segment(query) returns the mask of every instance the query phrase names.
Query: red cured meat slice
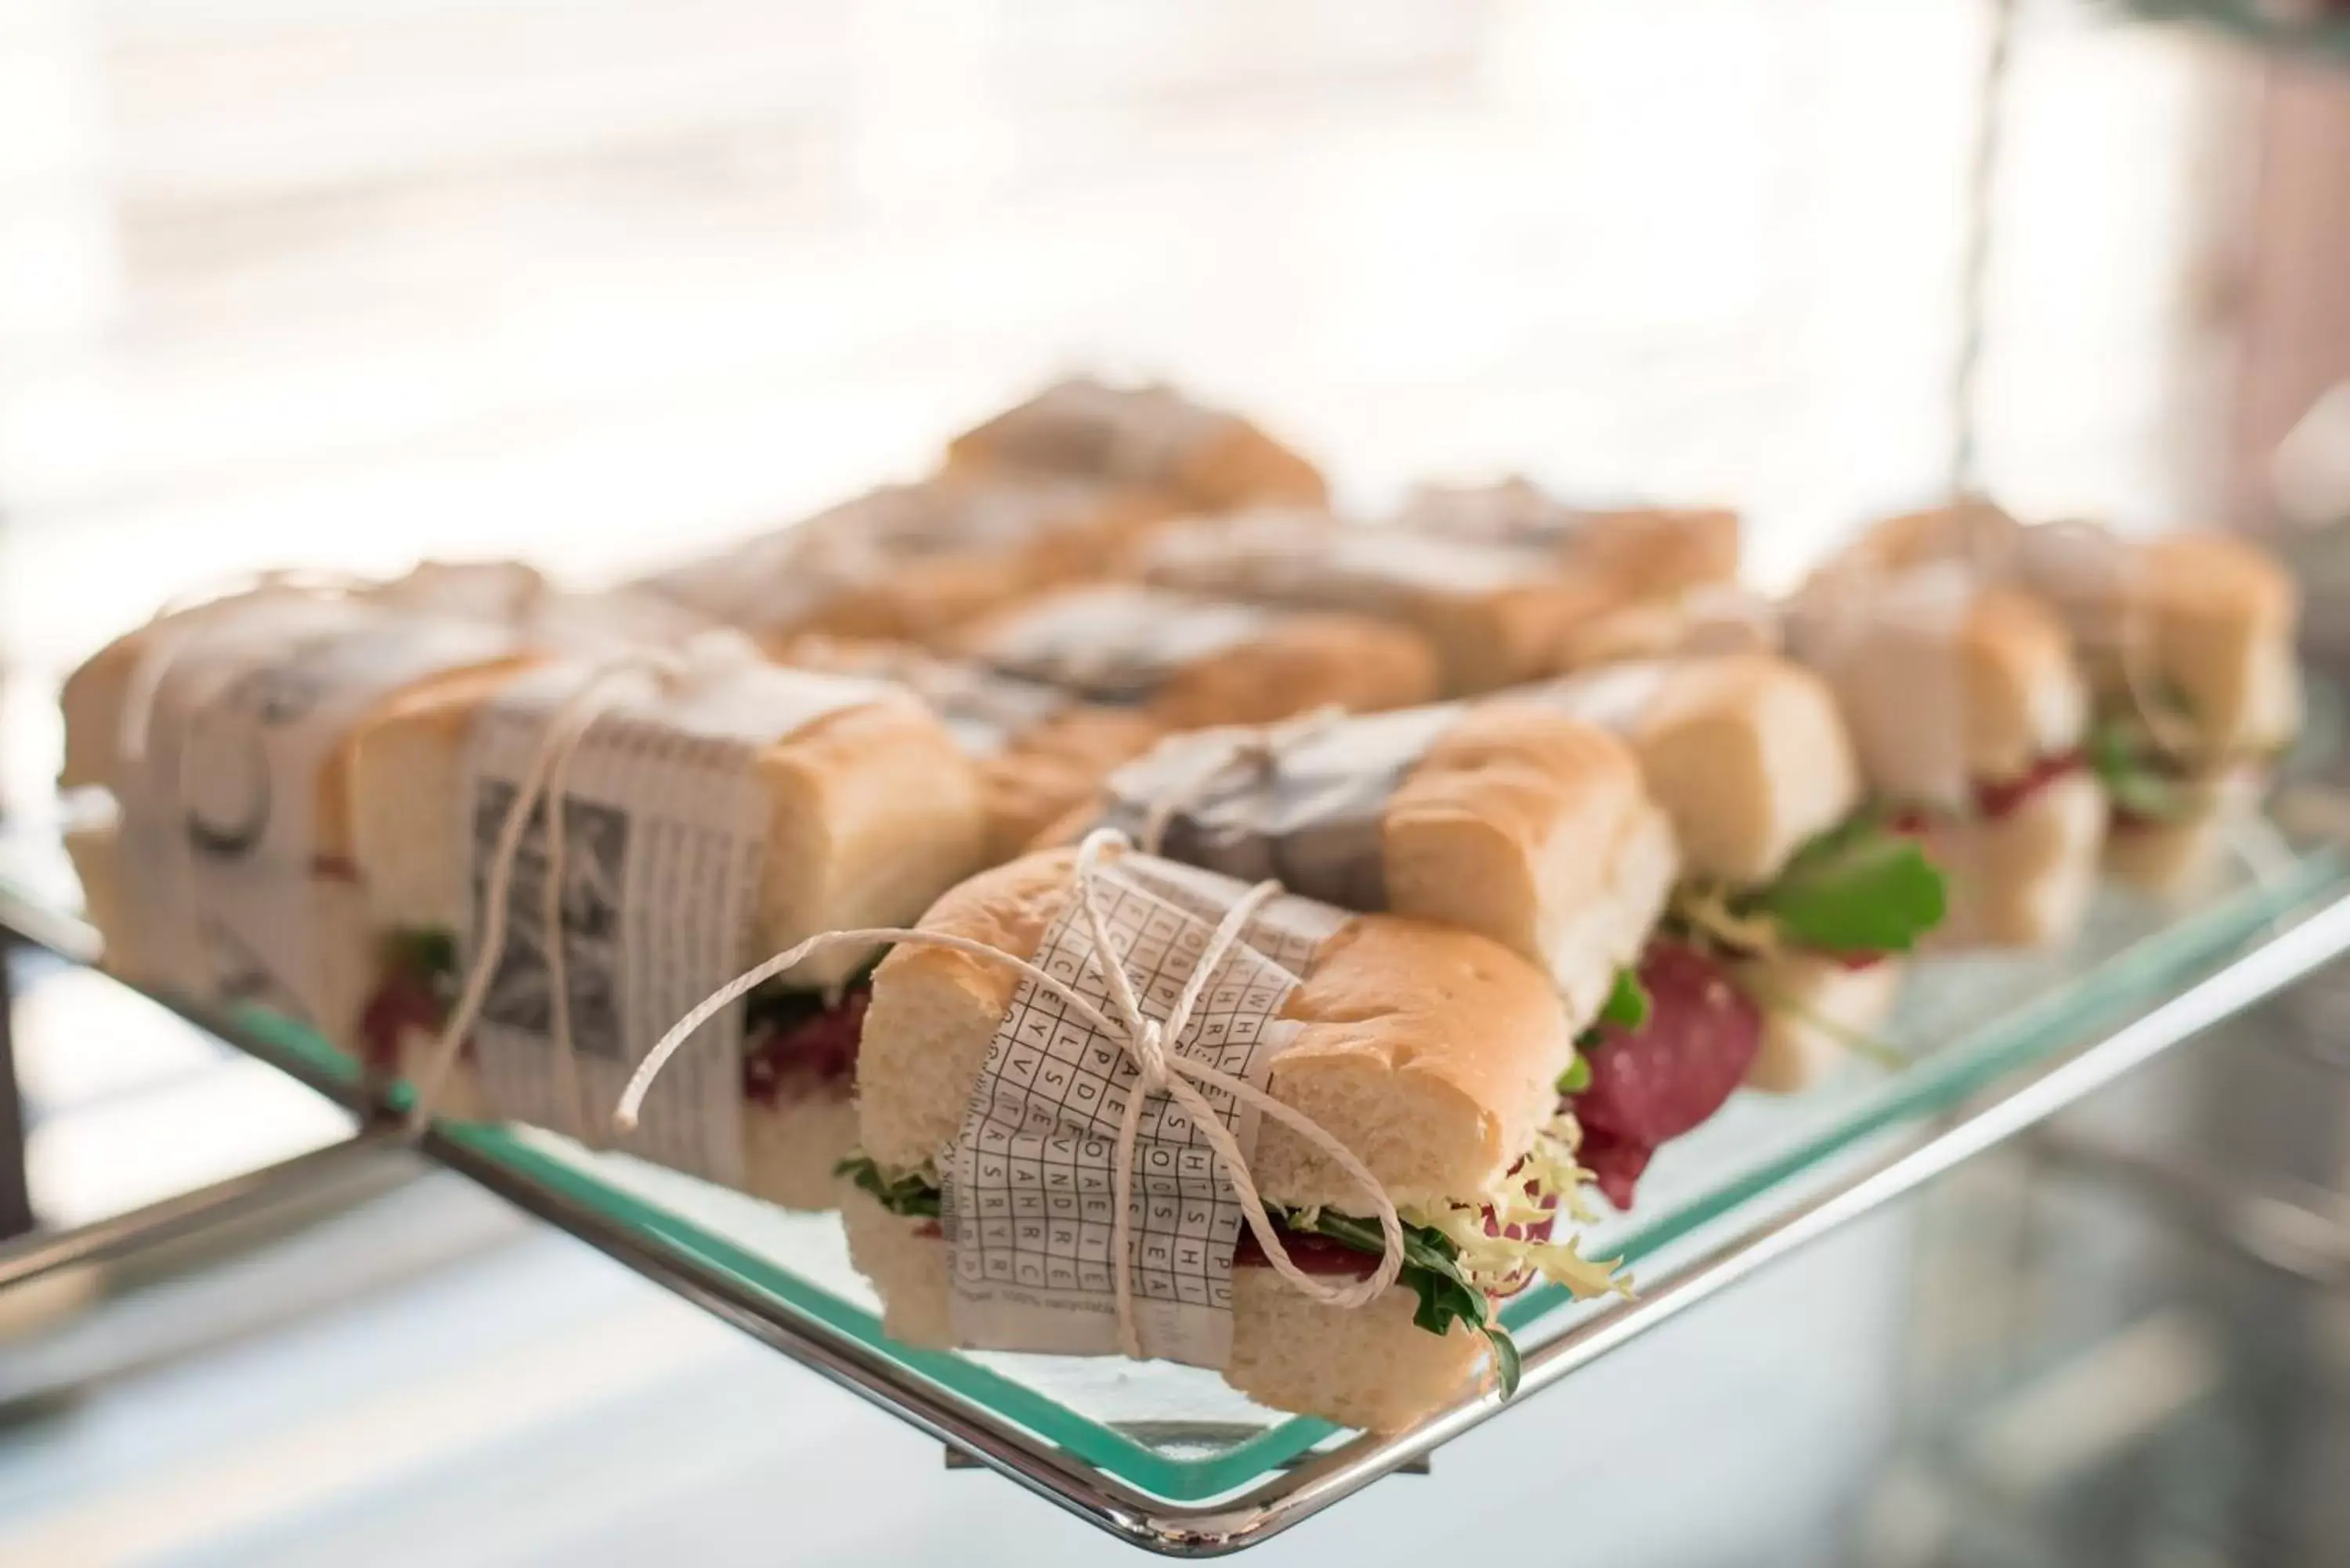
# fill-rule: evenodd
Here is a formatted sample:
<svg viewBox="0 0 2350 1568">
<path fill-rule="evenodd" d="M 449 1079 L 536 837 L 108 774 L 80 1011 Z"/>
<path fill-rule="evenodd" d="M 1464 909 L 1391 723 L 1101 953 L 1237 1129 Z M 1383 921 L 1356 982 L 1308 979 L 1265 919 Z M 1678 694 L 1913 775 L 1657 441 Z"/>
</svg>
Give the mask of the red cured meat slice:
<svg viewBox="0 0 2350 1568">
<path fill-rule="evenodd" d="M 803 1095 L 818 1086 L 836 1087 L 846 1084 L 854 1074 L 868 990 L 860 985 L 847 992 L 837 1005 L 805 1015 L 780 1028 L 766 1030 L 746 1042 L 743 1064 L 743 1087 L 745 1099 L 766 1105 Z M 399 1070 L 400 1040 L 407 1032 L 437 1033 L 446 1018 L 446 1008 L 429 976 L 404 970 L 388 975 L 369 999 L 359 1024 L 365 1067 L 388 1074 Z M 471 1054 L 473 1043 L 466 1041 L 462 1054 Z"/>
<path fill-rule="evenodd" d="M 2085 757 L 2077 751 L 2043 756 L 2020 775 L 2002 781 L 1979 781 L 1975 786 L 1975 804 L 1981 815 L 1994 821 L 2013 814 L 2044 788 L 2085 766 Z"/>
<path fill-rule="evenodd" d="M 781 1027 L 764 1031 L 746 1043 L 742 1086 L 746 1099 L 767 1106 L 785 1098 L 795 1098 L 818 1086 L 844 1086 L 854 1075 L 869 991 L 860 984 L 846 992 L 837 1004 L 808 1014 Z"/>
<path fill-rule="evenodd" d="M 1612 1204 L 1628 1210 L 1638 1179 L 1658 1146 L 1699 1126 L 1719 1110 L 1742 1080 L 1760 1044 L 1762 1022 L 1758 1009 L 1712 959 L 1682 943 L 1652 942 L 1640 965 L 1639 977 L 1651 1000 L 1648 1020 L 1637 1033 L 1603 1024 L 1601 1040 L 1587 1050 L 1591 1085 L 1569 1101 L 1586 1137 L 1579 1156 Z"/>
<path fill-rule="evenodd" d="M 397 971 L 387 978 L 371 996 L 362 1012 L 359 1028 L 365 1068 L 388 1074 L 399 1070 L 401 1036 L 409 1031 L 437 1033 L 445 1016 L 445 1008 L 427 977 L 409 971 Z"/>
</svg>

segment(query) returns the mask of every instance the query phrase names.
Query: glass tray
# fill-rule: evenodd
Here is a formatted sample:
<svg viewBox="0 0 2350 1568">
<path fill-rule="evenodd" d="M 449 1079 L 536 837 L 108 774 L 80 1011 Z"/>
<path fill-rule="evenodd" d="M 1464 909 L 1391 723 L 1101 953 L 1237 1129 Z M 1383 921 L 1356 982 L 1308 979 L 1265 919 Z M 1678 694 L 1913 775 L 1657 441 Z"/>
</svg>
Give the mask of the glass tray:
<svg viewBox="0 0 2350 1568">
<path fill-rule="evenodd" d="M 1887 1039 L 1910 1060 L 1898 1068 L 1852 1057 L 1825 1084 L 1791 1097 L 1742 1091 L 1705 1127 L 1663 1148 L 1643 1179 L 1637 1209 L 1589 1229 L 1587 1255 L 1624 1257 L 1641 1286 L 1635 1302 L 1576 1304 L 1548 1285 L 1517 1297 L 1503 1313 L 1527 1356 L 1520 1400 L 1733 1280 L 1985 1147 L 2350 947 L 2350 860 L 2329 843 L 2277 836 L 2262 853 L 2189 901 L 2166 905 L 2112 888 L 2101 891 L 2082 940 L 2061 954 L 1936 957 L 1917 962 Z M 1404 1465 L 1503 1407 L 1492 1395 L 1471 1398 L 1404 1435 L 1374 1438 L 1258 1408 L 1208 1372 L 1160 1364 L 903 1348 L 880 1333 L 878 1303 L 853 1270 L 835 1217 L 789 1213 L 686 1177 L 528 1128 L 443 1123 L 422 1139 L 424 1151 L 610 1252 L 978 1459 L 1138 1543 L 1169 1552 L 1224 1551 L 1257 1539 Z M 54 843 L 0 845 L 0 925 L 84 961 L 96 957 L 97 937 L 73 915 L 72 888 Z M 354 1063 L 302 1026 L 252 1008 L 209 1010 L 158 999 L 326 1092 L 357 1104 L 362 1093 Z"/>
</svg>

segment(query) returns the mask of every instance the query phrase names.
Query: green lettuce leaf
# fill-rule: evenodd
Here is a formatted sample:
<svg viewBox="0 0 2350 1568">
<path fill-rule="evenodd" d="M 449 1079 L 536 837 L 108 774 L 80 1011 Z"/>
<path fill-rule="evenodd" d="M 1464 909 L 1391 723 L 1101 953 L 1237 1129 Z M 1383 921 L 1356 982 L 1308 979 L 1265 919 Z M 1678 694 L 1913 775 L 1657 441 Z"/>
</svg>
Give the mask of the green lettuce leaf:
<svg viewBox="0 0 2350 1568">
<path fill-rule="evenodd" d="M 2153 822 L 2178 821 L 2195 815 L 2197 807 L 2190 792 L 2160 767 L 2159 756 L 2139 725 L 2125 717 L 2100 722 L 2090 737 L 2087 760 L 2116 806 L 2131 816 Z"/>
<path fill-rule="evenodd" d="M 875 1198 L 888 1210 L 906 1217 L 936 1219 L 941 1215 L 941 1199 L 939 1188 L 918 1173 L 908 1173 L 893 1179 L 887 1177 L 874 1161 L 863 1155 L 853 1155 L 837 1163 L 834 1174 L 851 1178 L 857 1187 Z"/>
<path fill-rule="evenodd" d="M 1457 1318 L 1485 1336 L 1492 1348 L 1496 1370 L 1504 1399 L 1515 1395 L 1521 1376 L 1521 1359 L 1513 1340 L 1492 1312 L 1491 1303 L 1482 1291 L 1469 1284 L 1458 1270 L 1458 1251 L 1450 1239 L 1431 1228 L 1403 1224 L 1404 1262 L 1397 1282 L 1417 1293 L 1414 1324 L 1434 1334 L 1444 1334 Z M 1280 1214 L 1283 1223 L 1291 1230 L 1324 1235 L 1354 1250 L 1376 1256 L 1384 1251 L 1384 1239 L 1378 1222 L 1326 1211 Z"/>
<path fill-rule="evenodd" d="M 1599 1043 L 1603 1025 L 1615 1025 L 1627 1032 L 1636 1032 L 1645 1025 L 1651 1012 L 1651 1000 L 1635 971 L 1621 968 L 1616 973 L 1611 990 L 1592 1025 L 1584 1030 L 1575 1042 L 1579 1052 Z M 1557 1091 L 1564 1096 L 1578 1093 L 1589 1086 L 1590 1065 L 1580 1054 L 1557 1080 Z"/>
<path fill-rule="evenodd" d="M 1862 816 L 1817 837 L 1800 850 L 1776 882 L 1740 901 L 1740 912 L 1769 915 L 1790 944 L 1826 952 L 1853 954 L 1908 951 L 1942 919 L 1947 909 L 1944 878 L 1912 838 L 1894 832 L 1873 817 Z"/>
</svg>

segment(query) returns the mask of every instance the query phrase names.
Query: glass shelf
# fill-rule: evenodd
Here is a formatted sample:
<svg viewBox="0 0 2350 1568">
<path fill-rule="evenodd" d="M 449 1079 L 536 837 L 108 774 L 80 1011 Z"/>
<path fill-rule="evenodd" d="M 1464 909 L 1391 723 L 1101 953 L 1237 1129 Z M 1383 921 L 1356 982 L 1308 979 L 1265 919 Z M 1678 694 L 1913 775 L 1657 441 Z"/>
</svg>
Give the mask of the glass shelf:
<svg viewBox="0 0 2350 1568">
<path fill-rule="evenodd" d="M 2313 0 L 2300 5 L 2277 0 L 2126 0 L 2127 8 L 2148 20 L 2163 22 L 2197 22 L 2216 26 L 2256 46 L 2330 57 L 2338 63 L 2350 64 L 2350 11 L 2337 7 L 2329 12 Z"/>
<path fill-rule="evenodd" d="M 2102 891 L 2082 940 L 2060 955 L 1939 957 L 1917 963 L 1888 1038 L 1910 1061 L 1897 1070 L 1855 1057 L 1824 1085 L 1791 1097 L 1743 1092 L 1698 1133 L 1666 1146 L 1643 1179 L 1638 1208 L 1591 1229 L 1588 1253 L 1623 1256 L 1643 1287 L 1633 1303 L 1575 1304 L 1552 1286 L 1525 1293 L 1504 1312 L 1527 1356 L 1523 1402 L 1562 1376 L 1762 1263 L 1953 1165 L 2350 947 L 2350 859 L 2327 843 L 2280 841 L 2257 875 L 2241 869 L 2188 904 L 2165 906 L 2111 888 Z M 1503 1407 L 1482 1396 L 1398 1437 L 1372 1438 L 1256 1407 L 1210 1373 L 1158 1364 L 905 1349 L 880 1333 L 878 1303 L 853 1269 L 836 1218 L 787 1212 L 672 1172 L 522 1127 L 442 1125 L 424 1137 L 423 1150 L 646 1272 L 995 1469 L 1139 1543 L 1170 1552 L 1218 1551 L 1250 1542 L 1410 1461 Z M 0 924 L 82 961 L 96 955 L 96 935 L 78 920 L 53 844 L 0 846 Z M 355 1103 L 362 1093 L 354 1064 L 305 1029 L 253 1009 L 179 1008 L 211 1029 L 328 1093 Z"/>
</svg>

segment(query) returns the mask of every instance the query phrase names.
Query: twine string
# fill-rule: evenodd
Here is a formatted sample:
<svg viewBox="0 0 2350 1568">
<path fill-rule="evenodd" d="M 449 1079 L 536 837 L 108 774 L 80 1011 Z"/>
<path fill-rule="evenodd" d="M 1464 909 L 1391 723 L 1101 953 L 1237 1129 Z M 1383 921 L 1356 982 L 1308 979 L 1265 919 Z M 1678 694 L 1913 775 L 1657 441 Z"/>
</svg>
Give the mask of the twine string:
<svg viewBox="0 0 2350 1568">
<path fill-rule="evenodd" d="M 1274 880 L 1256 884 L 1228 911 L 1197 952 L 1185 983 L 1163 1023 L 1147 1018 L 1123 963 L 1115 961 L 1099 886 L 1101 857 L 1128 845 L 1124 834 L 1099 828 L 1079 845 L 1074 869 L 1074 889 L 1093 945 L 1087 958 L 1103 975 L 1107 1012 L 1035 962 L 973 939 L 907 928 L 875 928 L 822 933 L 770 958 L 721 987 L 678 1022 L 639 1063 L 613 1113 L 614 1126 L 623 1132 L 635 1129 L 646 1094 L 665 1065 L 712 1017 L 816 952 L 835 946 L 886 943 L 954 951 L 1010 969 L 1054 997 L 1094 1031 L 1117 1044 L 1137 1067 L 1116 1143 L 1114 1251 L 1122 1262 L 1113 1286 L 1121 1350 L 1139 1357 L 1130 1277 L 1135 1266 L 1130 1215 L 1132 1168 L 1143 1102 L 1161 1093 L 1187 1112 L 1210 1144 L 1248 1226 L 1278 1275 L 1310 1299 L 1341 1309 L 1359 1308 L 1375 1299 L 1398 1279 L 1403 1262 L 1402 1221 L 1383 1186 L 1364 1162 L 1321 1125 L 1237 1075 L 1173 1050 L 1206 988 L 1256 913 L 1282 890 Z M 1282 1123 L 1325 1154 L 1367 1197 L 1379 1221 L 1383 1244 L 1379 1263 L 1368 1277 L 1343 1283 L 1305 1272 L 1291 1258 L 1255 1185 L 1237 1139 L 1208 1097 L 1210 1093 L 1227 1096 Z"/>
</svg>

